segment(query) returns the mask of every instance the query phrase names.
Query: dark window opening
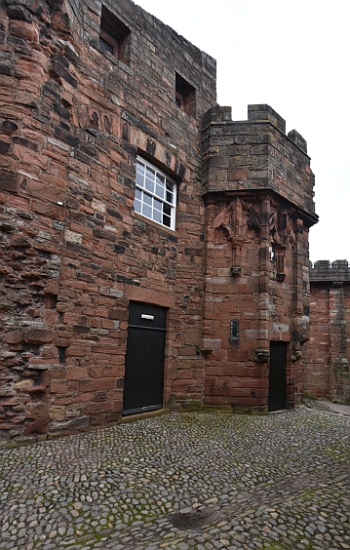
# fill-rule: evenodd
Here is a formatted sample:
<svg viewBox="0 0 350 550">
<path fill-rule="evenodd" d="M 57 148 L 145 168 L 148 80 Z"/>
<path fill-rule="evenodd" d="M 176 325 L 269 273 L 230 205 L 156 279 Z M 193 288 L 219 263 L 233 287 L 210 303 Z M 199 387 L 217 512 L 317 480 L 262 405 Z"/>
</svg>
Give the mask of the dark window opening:
<svg viewBox="0 0 350 550">
<path fill-rule="evenodd" d="M 178 74 L 176 74 L 176 82 L 175 99 L 176 105 L 188 115 L 195 116 L 196 108 L 196 100 L 195 89 L 184 79 Z"/>
<path fill-rule="evenodd" d="M 116 55 L 115 52 L 115 45 L 113 40 L 110 40 L 108 36 L 105 38 L 103 38 L 102 34 L 102 30 L 99 38 L 99 42 L 101 46 L 104 50 L 108 52 L 112 55 Z"/>
<path fill-rule="evenodd" d="M 287 227 L 287 218 L 286 214 L 283 214 L 282 224 L 281 225 L 281 229 L 285 230 Z"/>
<path fill-rule="evenodd" d="M 104 6 L 102 6 L 101 23 L 99 43 L 101 47 L 105 51 L 116 57 L 119 60 L 127 64 L 130 62 L 130 39 L 131 33 L 129 28 L 111 12 Z"/>
<path fill-rule="evenodd" d="M 276 248 L 275 243 L 271 243 L 270 250 L 270 261 L 273 262 L 275 261 L 276 257 Z"/>
<path fill-rule="evenodd" d="M 239 338 L 239 320 L 231 320 L 230 327 L 230 340 L 238 340 Z"/>
</svg>

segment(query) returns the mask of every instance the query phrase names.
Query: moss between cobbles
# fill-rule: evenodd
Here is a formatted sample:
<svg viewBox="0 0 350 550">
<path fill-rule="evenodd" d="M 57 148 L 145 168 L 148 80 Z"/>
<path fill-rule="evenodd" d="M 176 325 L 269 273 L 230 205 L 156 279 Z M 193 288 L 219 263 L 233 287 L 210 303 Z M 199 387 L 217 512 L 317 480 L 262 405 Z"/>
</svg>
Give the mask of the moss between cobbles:
<svg viewBox="0 0 350 550">
<path fill-rule="evenodd" d="M 347 455 L 348 430 L 346 420 L 333 417 L 317 416 L 301 411 L 301 415 L 293 414 L 293 434 L 297 438 L 299 428 L 303 427 L 302 438 L 293 443 L 293 453 L 290 453 L 289 440 L 285 427 L 287 416 L 260 418 L 239 417 L 232 419 L 231 415 L 220 415 L 215 418 L 208 414 L 171 415 L 146 423 L 123 426 L 99 434 L 99 446 L 101 453 L 92 453 L 93 465 L 91 481 L 97 482 L 96 489 L 99 498 L 93 501 L 102 509 L 99 519 L 106 518 L 107 524 L 103 526 L 71 522 L 78 536 L 80 532 L 85 532 L 87 536 L 102 537 L 101 530 L 112 529 L 114 538 L 118 532 L 115 523 L 104 511 L 104 501 L 112 494 L 126 507 L 121 509 L 115 502 L 115 509 L 107 513 L 129 525 L 141 517 L 146 524 L 152 522 L 156 516 L 164 516 L 172 511 L 165 507 L 167 502 L 173 504 L 172 491 L 165 497 L 159 492 L 152 498 L 151 494 L 156 482 L 159 490 L 162 484 L 167 492 L 173 483 L 178 485 L 174 489 L 181 507 L 185 507 L 186 493 L 189 499 L 197 498 L 200 503 L 206 498 L 228 492 L 227 498 L 234 502 L 235 495 L 228 489 L 247 490 L 250 477 L 246 478 L 252 468 L 259 471 L 254 475 L 252 485 L 269 488 L 269 483 L 257 484 L 258 475 L 266 469 L 268 476 L 272 476 L 271 484 L 275 484 L 277 476 L 285 476 L 291 467 L 294 473 L 295 461 L 300 468 L 299 450 L 310 441 L 308 431 L 304 432 L 309 422 L 314 429 L 312 443 L 306 448 L 316 453 L 316 463 L 327 467 L 334 462 L 330 459 L 323 459 L 328 448 L 336 459 L 343 461 Z M 57 504 L 57 497 L 51 489 L 56 488 L 68 494 L 66 475 L 60 481 L 54 478 L 60 472 L 60 458 L 52 452 L 54 448 L 60 452 L 64 465 L 74 464 L 72 475 L 86 473 L 86 451 L 90 448 L 85 435 L 77 438 L 77 442 L 82 445 L 81 454 L 82 463 L 72 462 L 69 453 L 66 458 L 65 445 L 47 444 L 32 450 L 23 450 L 21 455 L 40 462 L 40 468 L 44 468 L 42 459 L 47 456 L 50 468 L 49 476 L 55 485 L 40 485 L 40 493 L 45 490 L 45 500 L 53 503 L 47 507 L 50 513 Z M 302 517 L 296 513 L 301 510 L 303 516 L 312 502 L 319 508 L 326 506 L 331 499 L 324 486 L 319 495 L 314 488 L 294 495 L 295 508 L 289 509 L 287 516 Z M 126 492 L 131 488 L 133 497 L 138 499 L 142 496 L 134 491 L 144 493 L 149 505 L 156 505 L 156 510 L 141 506 L 138 510 L 127 495 L 115 494 L 114 480 L 118 487 L 120 474 L 125 475 L 122 489 Z M 267 550 L 294 550 L 296 542 L 267 540 L 262 534 L 261 547 Z M 251 451 L 248 458 L 241 454 L 244 438 L 248 426 L 247 436 L 256 443 L 258 454 Z M 299 531 L 297 536 L 305 550 L 313 548 L 309 537 Z M 81 478 L 74 489 L 77 502 L 81 494 L 88 495 Z M 182 436 L 188 428 L 195 445 L 185 443 Z M 228 466 L 232 471 L 223 486 L 222 477 Z M 178 441 L 169 436 L 168 427 L 172 424 Z M 208 449 L 209 462 L 200 460 L 204 449 Z M 327 443 L 322 436 L 321 428 L 333 438 Z M 336 423 L 343 426 L 342 430 L 332 433 Z M 277 441 L 265 436 L 273 430 Z M 139 470 L 136 466 L 143 458 L 145 467 Z M 226 452 L 226 445 L 233 446 L 231 455 Z M 202 488 L 201 478 L 207 478 L 207 484 Z M 107 457 L 103 453 L 107 444 L 109 449 Z M 215 454 L 214 469 L 210 465 Z M 260 468 L 260 462 L 263 458 L 264 469 Z M 185 473 L 187 479 L 183 480 L 180 473 Z M 74 543 L 80 548 L 80 539 Z M 197 492 L 192 491 L 195 482 Z M 177 460 L 172 461 L 173 453 Z M 141 515 L 142 508 L 147 512 Z M 303 423 L 298 422 L 299 415 Z M 208 470 L 212 479 L 208 479 Z M 268 444 L 266 457 L 266 440 Z"/>
<path fill-rule="evenodd" d="M 325 456 L 329 456 L 338 460 L 347 461 L 350 463 L 350 450 L 346 448 L 341 448 L 337 447 L 333 446 L 335 447 L 326 447 L 324 450 L 324 454 Z"/>
<path fill-rule="evenodd" d="M 232 414 L 233 413 L 233 409 L 231 406 L 227 405 L 218 406 L 210 405 L 204 405 L 202 409 L 203 412 L 210 413 L 228 413 Z"/>
<path fill-rule="evenodd" d="M 333 399 L 330 401 L 334 404 L 345 405 L 350 405 L 350 400 L 346 399 Z"/>
<path fill-rule="evenodd" d="M 266 407 L 259 410 L 253 410 L 248 407 L 232 405 L 209 405 L 203 404 L 198 401 L 191 401 L 191 402 L 180 404 L 177 406 L 173 406 L 171 410 L 176 410 L 179 412 L 195 412 L 218 413 L 222 413 L 248 415 L 264 415 L 268 413 L 268 408 Z"/>
<path fill-rule="evenodd" d="M 10 449 L 22 447 L 27 446 L 29 446 L 36 443 L 37 441 L 36 437 L 32 437 L 30 438 L 19 438 L 3 442 L 1 442 L 0 448 L 3 449 Z"/>
<path fill-rule="evenodd" d="M 267 407 L 258 411 L 259 410 L 254 410 L 247 407 L 239 406 L 233 406 L 232 410 L 234 414 L 239 414 L 252 416 L 253 415 L 258 416 L 265 415 L 269 412 Z"/>
<path fill-rule="evenodd" d="M 258 411 L 245 407 L 224 405 L 220 406 L 204 405 L 200 402 L 193 401 L 188 403 L 181 404 L 177 406 L 167 407 L 153 411 L 146 412 L 120 418 L 116 421 L 112 422 L 105 426 L 96 426 L 80 430 L 51 432 L 47 434 L 38 434 L 24 437 L 20 436 L 14 439 L 8 440 L 0 440 L 0 449 L 10 449 L 17 448 L 43 442 L 47 440 L 53 440 L 80 434 L 98 431 L 111 427 L 126 423 L 136 422 L 142 420 L 159 416 L 168 415 L 175 412 L 180 414 L 194 412 L 226 414 L 234 414 L 246 416 L 259 416 L 266 415 L 268 411 L 267 407 Z"/>
<path fill-rule="evenodd" d="M 172 407 L 173 411 L 175 409 L 179 411 L 180 412 L 199 412 L 203 410 L 204 406 L 202 402 L 200 401 L 192 400 L 194 401 L 183 402 L 185 403 L 180 403 Z"/>
<path fill-rule="evenodd" d="M 159 409 L 152 411 L 145 412 L 128 416 L 125 416 L 121 418 L 119 423 L 127 423 L 134 422 L 147 419 L 165 415 L 170 413 L 170 409 L 168 408 L 161 408 L 163 409 Z"/>
</svg>

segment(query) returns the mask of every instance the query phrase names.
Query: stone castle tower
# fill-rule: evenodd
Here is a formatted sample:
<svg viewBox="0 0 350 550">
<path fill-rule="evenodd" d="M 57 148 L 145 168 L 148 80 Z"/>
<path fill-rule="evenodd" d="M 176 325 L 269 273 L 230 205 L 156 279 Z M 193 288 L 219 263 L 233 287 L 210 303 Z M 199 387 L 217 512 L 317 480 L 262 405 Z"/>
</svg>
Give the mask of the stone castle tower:
<svg viewBox="0 0 350 550">
<path fill-rule="evenodd" d="M 248 106 L 248 122 L 231 122 L 228 108 L 215 107 L 205 116 L 203 135 L 204 153 L 203 194 L 206 207 L 207 245 L 205 308 L 203 333 L 208 351 L 206 385 L 206 401 L 215 404 L 230 403 L 238 408 L 249 407 L 259 410 L 284 407 L 286 403 L 293 406 L 301 401 L 302 375 L 300 363 L 302 345 L 308 340 L 309 326 L 308 229 L 317 219 L 314 212 L 313 193 L 313 175 L 310 169 L 305 140 L 295 131 L 285 134 L 285 121 L 267 105 Z M 227 319 L 231 319 L 231 335 Z"/>
</svg>

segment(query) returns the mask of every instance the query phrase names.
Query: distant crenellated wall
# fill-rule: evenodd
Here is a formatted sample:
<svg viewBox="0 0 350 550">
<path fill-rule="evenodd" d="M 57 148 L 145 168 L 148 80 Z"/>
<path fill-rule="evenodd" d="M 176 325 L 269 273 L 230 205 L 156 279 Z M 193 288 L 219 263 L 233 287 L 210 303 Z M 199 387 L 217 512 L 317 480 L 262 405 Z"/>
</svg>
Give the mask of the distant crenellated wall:
<svg viewBox="0 0 350 550">
<path fill-rule="evenodd" d="M 330 261 L 326 260 L 315 261 L 313 267 L 310 263 L 310 282 L 314 283 L 327 281 L 334 282 L 338 281 L 343 283 L 350 282 L 350 268 L 349 264 L 347 260 L 336 260 L 331 263 Z"/>
<path fill-rule="evenodd" d="M 304 359 L 304 389 L 317 397 L 327 397 L 346 401 L 350 400 L 349 377 L 350 335 L 350 268 L 347 260 L 337 260 L 331 263 L 327 261 L 316 261 L 314 266 L 310 265 L 310 292 L 311 296 L 310 305 L 310 337 Z"/>
</svg>

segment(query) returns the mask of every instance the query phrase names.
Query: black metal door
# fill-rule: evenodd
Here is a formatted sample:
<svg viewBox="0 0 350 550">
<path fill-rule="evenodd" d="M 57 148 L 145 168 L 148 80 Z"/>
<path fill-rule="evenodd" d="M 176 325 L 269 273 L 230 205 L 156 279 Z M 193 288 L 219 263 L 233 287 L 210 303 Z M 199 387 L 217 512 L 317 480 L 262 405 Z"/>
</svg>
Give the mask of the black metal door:
<svg viewBox="0 0 350 550">
<path fill-rule="evenodd" d="M 129 309 L 129 323 L 125 369 L 123 415 L 133 414 L 163 408 L 164 365 L 166 327 L 166 308 L 139 303 L 131 303 Z"/>
<path fill-rule="evenodd" d="M 283 342 L 270 342 L 270 356 L 269 379 L 269 400 L 268 407 L 269 411 L 281 410 L 286 408 L 286 354 L 287 344 Z"/>
</svg>

